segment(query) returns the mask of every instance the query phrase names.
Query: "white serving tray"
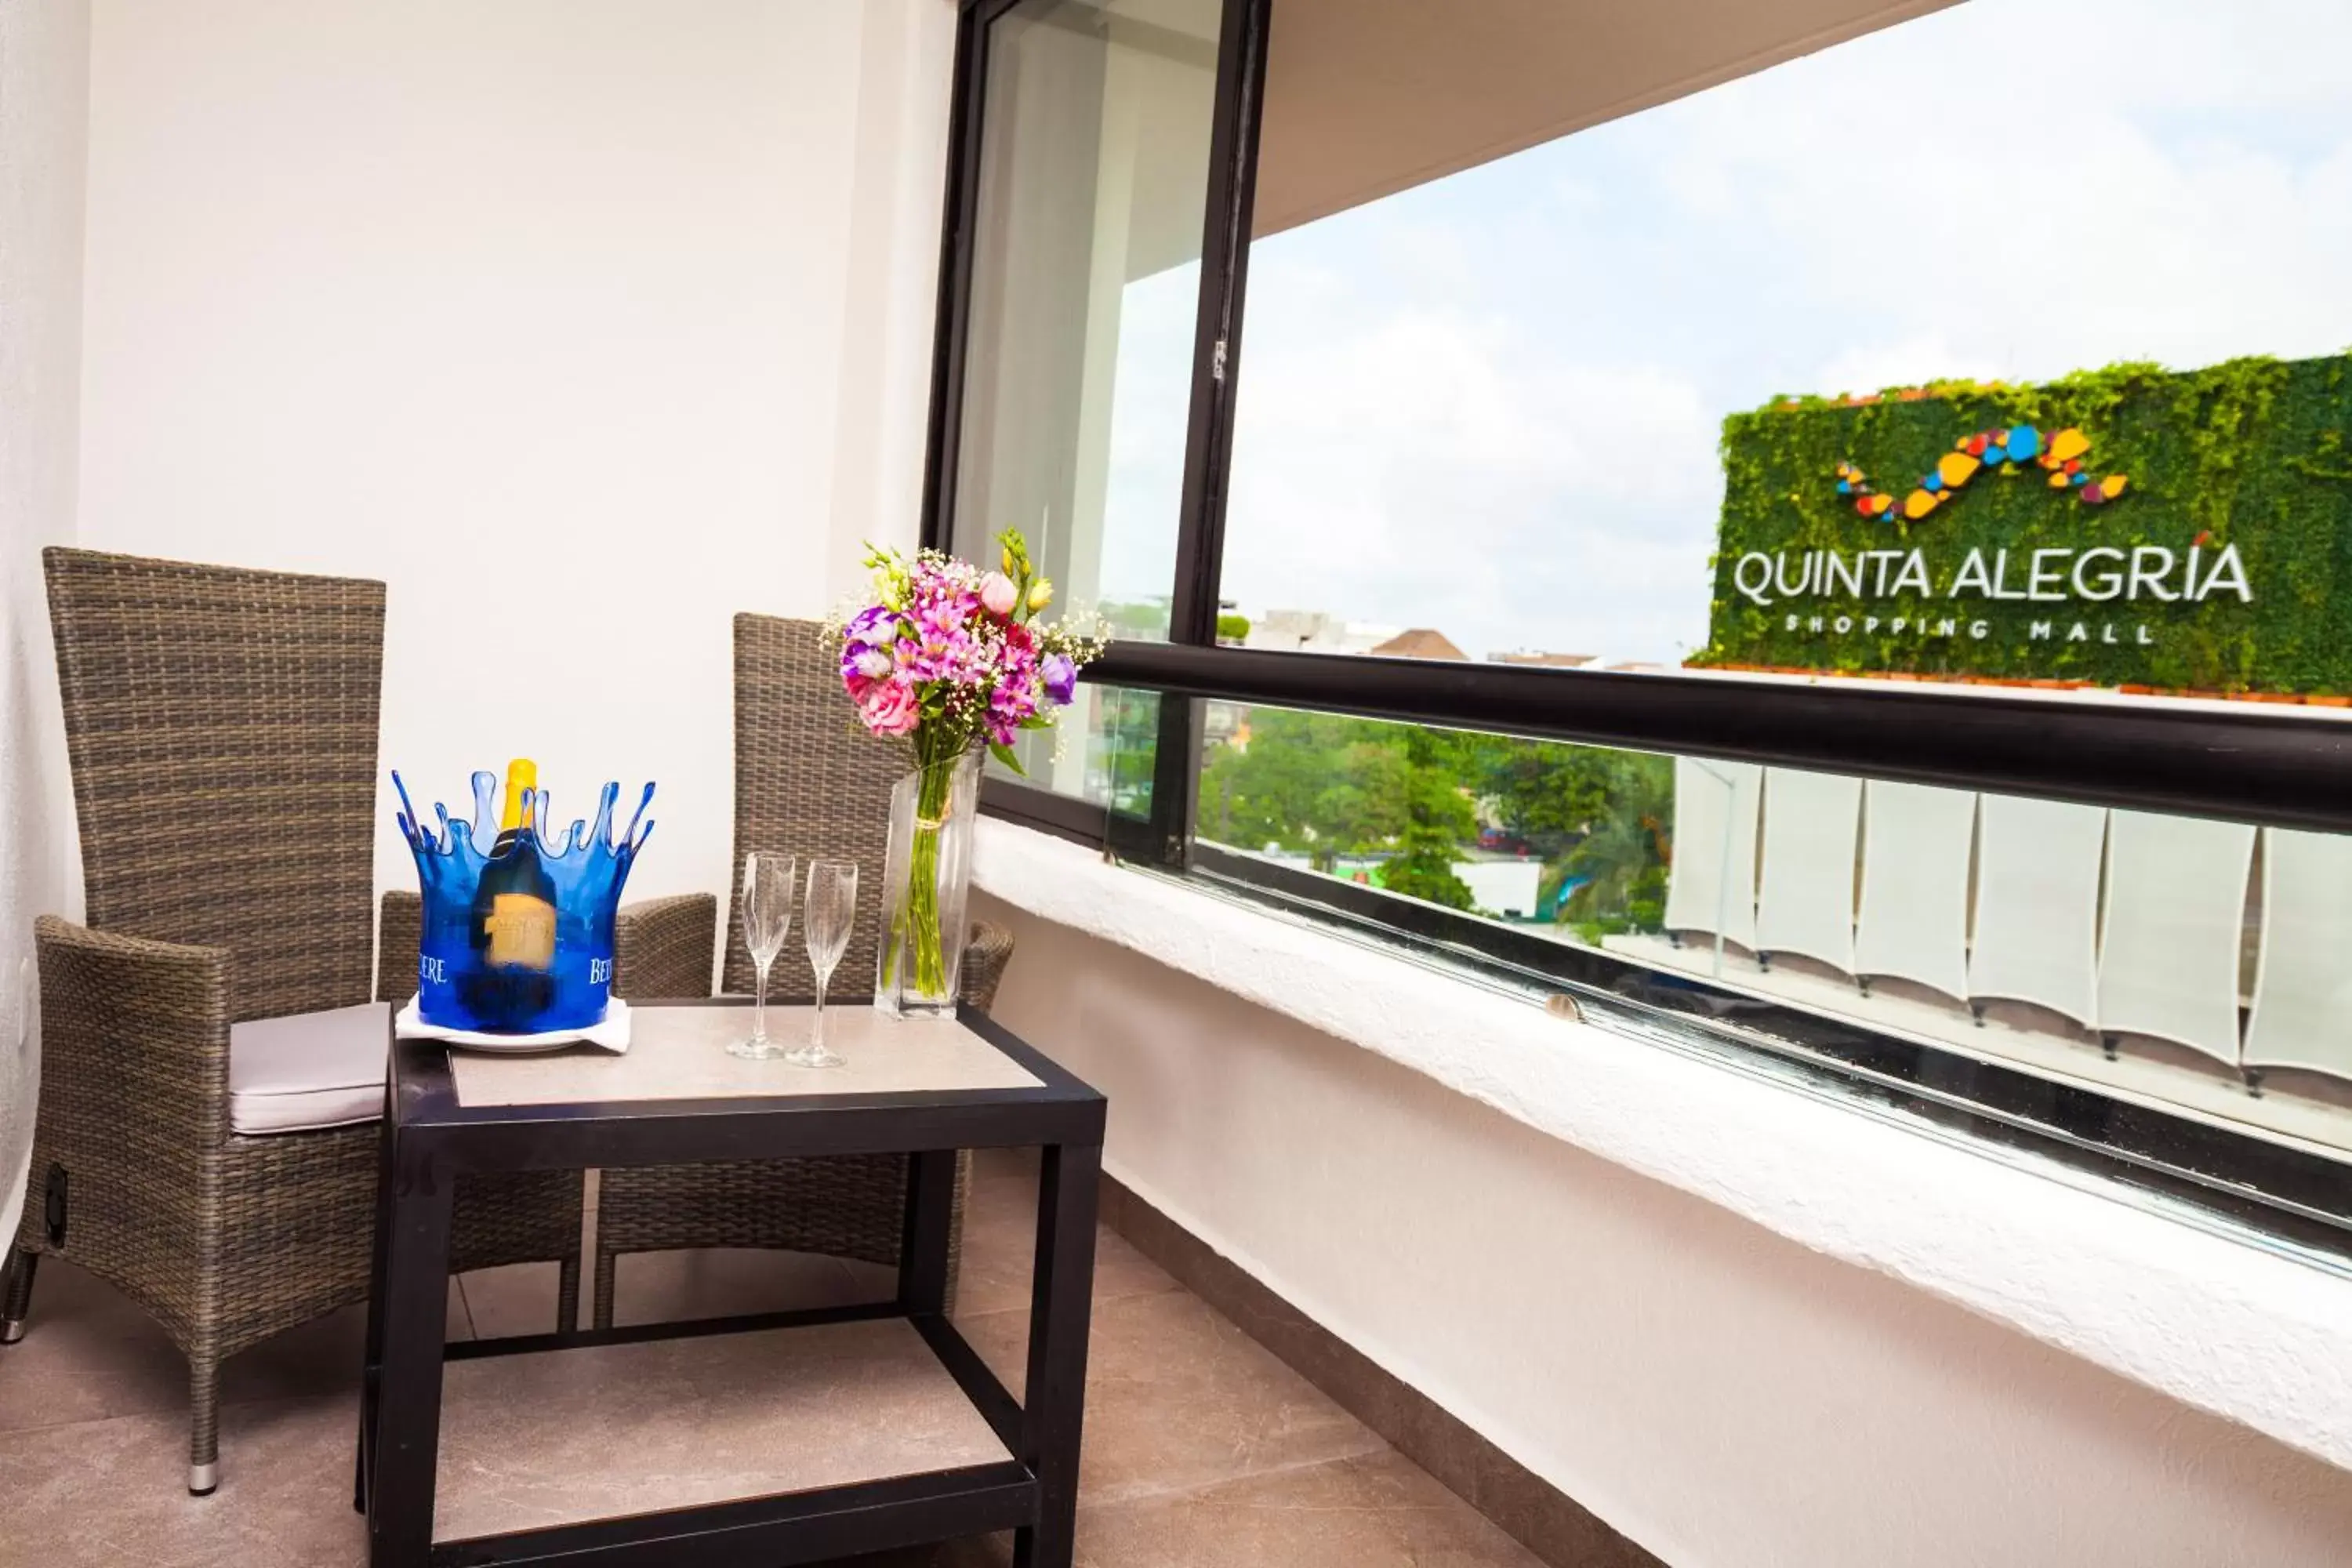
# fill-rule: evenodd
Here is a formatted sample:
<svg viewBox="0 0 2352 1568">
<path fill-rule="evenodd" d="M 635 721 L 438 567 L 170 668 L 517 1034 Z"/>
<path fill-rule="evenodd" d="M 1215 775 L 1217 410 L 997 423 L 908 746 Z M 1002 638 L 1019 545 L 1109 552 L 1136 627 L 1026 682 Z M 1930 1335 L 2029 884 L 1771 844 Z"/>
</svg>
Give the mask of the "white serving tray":
<svg viewBox="0 0 2352 1568">
<path fill-rule="evenodd" d="M 502 1054 L 529 1054 L 551 1050 L 582 1042 L 618 1054 L 625 1053 L 630 1044 L 631 1027 L 628 1004 L 617 997 L 610 999 L 606 1017 L 600 1023 L 582 1028 L 563 1029 L 521 1034 L 461 1030 L 426 1024 L 420 1016 L 417 997 L 413 995 L 394 1017 L 394 1032 L 398 1038 L 436 1040 L 467 1049 Z"/>
</svg>

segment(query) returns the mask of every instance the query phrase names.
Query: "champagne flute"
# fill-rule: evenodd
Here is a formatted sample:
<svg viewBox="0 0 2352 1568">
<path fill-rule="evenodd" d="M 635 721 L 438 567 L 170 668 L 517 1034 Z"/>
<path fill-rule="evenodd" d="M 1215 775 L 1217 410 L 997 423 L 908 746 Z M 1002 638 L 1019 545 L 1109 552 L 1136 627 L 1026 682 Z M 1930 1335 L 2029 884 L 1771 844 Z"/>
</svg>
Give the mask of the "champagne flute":
<svg viewBox="0 0 2352 1568">
<path fill-rule="evenodd" d="M 794 892 L 796 860 L 793 855 L 754 851 L 746 856 L 741 899 L 742 931 L 756 971 L 755 1000 L 751 1037 L 728 1045 L 729 1053 L 748 1059 L 770 1059 L 787 1053 L 766 1034 L 764 1013 L 770 970 L 787 936 Z"/>
<path fill-rule="evenodd" d="M 847 1058 L 827 1048 L 824 1035 L 824 995 L 830 975 L 840 959 L 854 928 L 858 871 L 854 862 L 814 859 L 809 865 L 803 914 L 804 939 L 815 980 L 815 1008 L 808 1044 L 788 1053 L 785 1060 L 799 1067 L 824 1068 L 844 1065 Z"/>
</svg>

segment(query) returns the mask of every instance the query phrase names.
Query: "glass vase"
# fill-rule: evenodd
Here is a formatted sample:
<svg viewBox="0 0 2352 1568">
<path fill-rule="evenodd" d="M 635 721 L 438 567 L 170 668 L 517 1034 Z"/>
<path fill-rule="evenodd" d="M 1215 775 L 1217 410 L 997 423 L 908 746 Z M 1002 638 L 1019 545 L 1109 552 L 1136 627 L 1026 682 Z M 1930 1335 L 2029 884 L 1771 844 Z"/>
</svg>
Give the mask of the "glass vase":
<svg viewBox="0 0 2352 1568">
<path fill-rule="evenodd" d="M 977 752 L 917 769 L 902 777 L 893 788 L 883 892 L 883 922 L 876 994 L 877 1008 L 894 1016 L 952 1016 L 957 1006 L 966 931 L 966 914 L 982 754 Z"/>
</svg>

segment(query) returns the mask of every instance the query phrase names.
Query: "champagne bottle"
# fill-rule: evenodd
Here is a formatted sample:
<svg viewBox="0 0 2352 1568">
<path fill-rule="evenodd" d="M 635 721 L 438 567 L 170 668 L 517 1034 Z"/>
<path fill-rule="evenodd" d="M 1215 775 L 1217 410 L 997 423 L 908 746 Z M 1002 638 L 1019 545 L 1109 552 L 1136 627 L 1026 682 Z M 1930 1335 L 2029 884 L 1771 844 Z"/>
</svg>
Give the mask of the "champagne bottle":
<svg viewBox="0 0 2352 1568">
<path fill-rule="evenodd" d="M 510 1028 L 524 1028 L 554 1000 L 553 967 L 557 925 L 554 886 L 541 859 L 536 826 L 536 767 L 530 759 L 512 759 L 507 775 L 499 828 L 482 872 L 471 909 L 470 942 L 478 957 L 467 1005 L 488 1025 Z"/>
</svg>

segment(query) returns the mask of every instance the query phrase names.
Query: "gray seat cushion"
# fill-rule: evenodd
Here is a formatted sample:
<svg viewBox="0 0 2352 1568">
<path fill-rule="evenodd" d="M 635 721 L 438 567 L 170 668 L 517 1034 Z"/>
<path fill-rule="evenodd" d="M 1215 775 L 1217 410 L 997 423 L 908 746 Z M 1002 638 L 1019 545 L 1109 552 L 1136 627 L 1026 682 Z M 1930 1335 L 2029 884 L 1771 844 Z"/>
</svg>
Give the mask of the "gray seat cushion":
<svg viewBox="0 0 2352 1568">
<path fill-rule="evenodd" d="M 389 1008 L 382 1003 L 370 1003 L 338 1009 L 234 1024 L 230 1033 L 229 1117 L 234 1132 L 255 1135 L 322 1129 L 376 1120 L 383 1109 L 390 1037 Z"/>
</svg>

